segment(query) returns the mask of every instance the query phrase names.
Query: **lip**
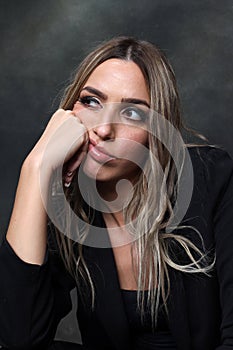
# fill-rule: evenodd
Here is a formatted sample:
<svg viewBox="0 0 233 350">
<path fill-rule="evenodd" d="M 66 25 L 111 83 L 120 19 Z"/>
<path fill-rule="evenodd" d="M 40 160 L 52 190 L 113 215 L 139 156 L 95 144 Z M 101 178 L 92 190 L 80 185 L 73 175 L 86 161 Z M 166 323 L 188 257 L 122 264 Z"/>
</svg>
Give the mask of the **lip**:
<svg viewBox="0 0 233 350">
<path fill-rule="evenodd" d="M 117 158 L 109 154 L 104 148 L 99 146 L 94 142 L 91 140 L 88 146 L 88 155 L 90 155 L 93 159 L 102 164 Z"/>
</svg>

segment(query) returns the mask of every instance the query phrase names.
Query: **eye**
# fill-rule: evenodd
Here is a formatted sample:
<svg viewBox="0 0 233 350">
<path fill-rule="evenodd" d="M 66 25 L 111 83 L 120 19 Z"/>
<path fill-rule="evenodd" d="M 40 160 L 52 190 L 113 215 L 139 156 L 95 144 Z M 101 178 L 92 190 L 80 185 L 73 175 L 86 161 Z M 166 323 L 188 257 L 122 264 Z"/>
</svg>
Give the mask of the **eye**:
<svg viewBox="0 0 233 350">
<path fill-rule="evenodd" d="M 96 97 L 90 96 L 82 96 L 84 97 L 80 97 L 78 100 L 81 104 L 89 108 L 96 110 L 102 109 L 103 108 L 101 103 L 100 102 Z"/>
<path fill-rule="evenodd" d="M 121 111 L 121 115 L 128 119 L 136 121 L 145 121 L 147 115 L 145 111 L 144 111 L 139 108 L 131 106 L 130 106 L 128 107 L 127 107 L 122 110 Z"/>
</svg>

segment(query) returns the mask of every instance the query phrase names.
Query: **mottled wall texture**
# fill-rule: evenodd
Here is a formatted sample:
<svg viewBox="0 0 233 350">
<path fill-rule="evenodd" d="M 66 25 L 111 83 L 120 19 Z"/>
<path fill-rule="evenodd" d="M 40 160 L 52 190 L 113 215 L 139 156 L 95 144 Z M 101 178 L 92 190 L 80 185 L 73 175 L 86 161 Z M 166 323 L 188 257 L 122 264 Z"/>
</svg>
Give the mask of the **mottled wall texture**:
<svg viewBox="0 0 233 350">
<path fill-rule="evenodd" d="M 164 50 L 172 63 L 177 76 L 182 102 L 184 118 L 187 124 L 205 134 L 211 142 L 223 146 L 233 155 L 233 133 L 232 112 L 233 108 L 232 89 L 232 44 L 233 30 L 232 1 L 225 0 L 97 0 L 0 0 L 1 53 L 0 58 L 1 80 L 0 98 L 1 104 L 0 142 L 2 153 L 1 157 L 0 206 L 0 223 L 1 235 L 5 233 L 13 201 L 21 164 L 27 154 L 41 134 L 48 120 L 59 104 L 59 96 L 66 85 L 72 72 L 83 57 L 99 42 L 117 35 L 130 35 L 157 43 L 160 48 Z"/>
<path fill-rule="evenodd" d="M 0 58 L 1 80 L 0 98 L 1 108 L 0 138 L 2 154 L 1 158 L 0 205 L 0 227 L 4 231 L 10 213 L 20 168 L 22 161 L 42 132 L 50 116 L 57 108 L 60 95 L 70 76 L 82 58 L 99 42 L 117 35 L 131 35 L 157 43 L 167 54 L 174 67 L 177 77 L 182 100 L 184 118 L 189 125 L 204 133 L 214 143 L 222 145 L 233 155 L 233 127 L 231 119 L 233 107 L 232 90 L 232 21 L 232 4 L 230 0 L 187 0 L 113 0 L 19 0 L 0 0 L 1 53 Z"/>
</svg>

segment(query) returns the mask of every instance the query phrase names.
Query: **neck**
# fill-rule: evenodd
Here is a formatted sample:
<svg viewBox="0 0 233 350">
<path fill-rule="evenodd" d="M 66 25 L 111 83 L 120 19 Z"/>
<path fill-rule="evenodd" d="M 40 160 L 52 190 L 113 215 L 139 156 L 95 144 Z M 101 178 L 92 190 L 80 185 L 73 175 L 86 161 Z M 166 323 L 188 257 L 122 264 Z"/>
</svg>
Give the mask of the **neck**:
<svg viewBox="0 0 233 350">
<path fill-rule="evenodd" d="M 121 246 L 132 242 L 132 238 L 125 226 L 125 222 L 123 212 L 124 209 L 127 205 L 130 200 L 133 193 L 133 186 L 130 181 L 126 180 L 119 180 L 121 181 L 109 182 L 97 182 L 97 189 L 102 199 L 103 197 L 103 216 L 109 235 L 111 243 L 113 247 Z"/>
<path fill-rule="evenodd" d="M 126 180 L 123 179 L 123 180 L 107 182 L 97 182 L 97 189 L 99 194 L 103 200 L 103 206 L 107 208 L 107 212 L 122 212 L 125 207 L 126 207 L 132 196 L 133 192 L 133 187 L 130 181 Z"/>
</svg>

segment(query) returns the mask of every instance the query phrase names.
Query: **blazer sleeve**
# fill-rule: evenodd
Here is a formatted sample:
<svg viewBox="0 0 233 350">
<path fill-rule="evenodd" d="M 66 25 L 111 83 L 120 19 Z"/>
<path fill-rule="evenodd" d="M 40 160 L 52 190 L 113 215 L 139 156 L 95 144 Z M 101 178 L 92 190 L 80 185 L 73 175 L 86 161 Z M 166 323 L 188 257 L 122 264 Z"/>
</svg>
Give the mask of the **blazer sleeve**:
<svg viewBox="0 0 233 350">
<path fill-rule="evenodd" d="M 218 170 L 215 173 L 213 187 L 218 188 L 220 195 L 216 204 L 216 208 L 214 217 L 215 237 L 216 261 L 216 268 L 219 284 L 220 301 L 222 314 L 220 330 L 221 332 L 221 345 L 216 348 L 216 350 L 228 350 L 233 349 L 233 162 L 227 153 L 221 152 L 217 162 L 218 166 Z"/>
<path fill-rule="evenodd" d="M 1 282 L 0 295 L 0 344 L 5 347 L 11 349 L 46 349 L 54 337 L 58 323 L 71 309 L 72 305 L 69 292 L 74 286 L 74 282 L 68 275 L 57 253 L 47 250 L 43 265 L 30 264 L 25 262 L 18 257 L 6 239 L 4 237 L 0 249 L 0 278 Z"/>
</svg>

